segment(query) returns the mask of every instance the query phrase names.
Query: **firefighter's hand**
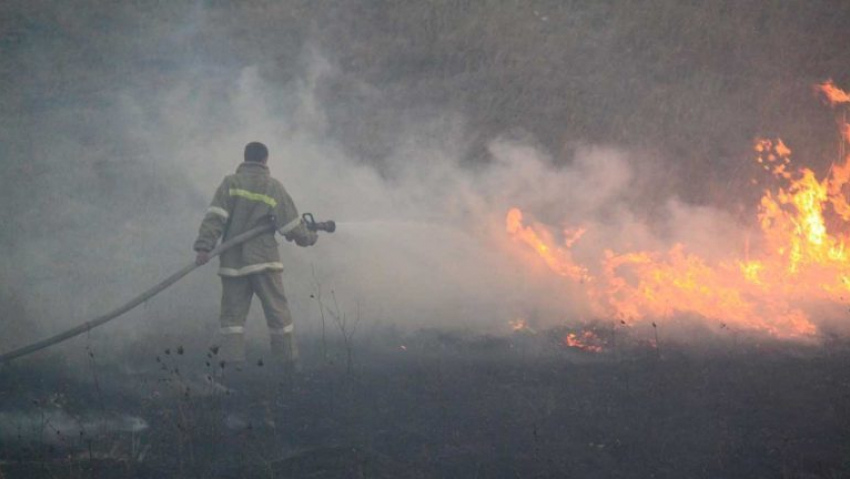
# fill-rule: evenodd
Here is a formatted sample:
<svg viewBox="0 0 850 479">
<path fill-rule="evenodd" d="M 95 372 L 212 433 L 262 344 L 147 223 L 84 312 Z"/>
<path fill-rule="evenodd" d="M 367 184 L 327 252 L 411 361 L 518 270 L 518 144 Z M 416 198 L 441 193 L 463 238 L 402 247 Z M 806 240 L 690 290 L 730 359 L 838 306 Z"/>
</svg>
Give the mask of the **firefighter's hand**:
<svg viewBox="0 0 850 479">
<path fill-rule="evenodd" d="M 197 251 L 195 262 L 198 265 L 202 265 L 208 262 L 210 258 L 210 255 L 208 251 Z"/>
<path fill-rule="evenodd" d="M 294 241 L 298 246 L 305 247 L 311 246 L 315 244 L 318 238 L 318 234 L 314 231 L 308 229 L 302 225 L 294 230 L 286 234 L 285 237 L 290 242 Z"/>
<path fill-rule="evenodd" d="M 314 231 L 307 231 L 306 235 L 299 236 L 295 238 L 295 241 L 298 246 L 306 247 L 311 246 L 315 244 L 318 238 L 318 234 Z"/>
</svg>

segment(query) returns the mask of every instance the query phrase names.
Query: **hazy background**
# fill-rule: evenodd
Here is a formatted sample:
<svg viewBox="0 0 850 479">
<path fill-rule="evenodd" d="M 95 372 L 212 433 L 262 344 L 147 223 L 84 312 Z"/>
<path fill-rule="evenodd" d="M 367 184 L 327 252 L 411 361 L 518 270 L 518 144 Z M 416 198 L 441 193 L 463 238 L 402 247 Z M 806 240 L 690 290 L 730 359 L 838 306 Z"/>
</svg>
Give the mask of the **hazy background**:
<svg viewBox="0 0 850 479">
<path fill-rule="evenodd" d="M 782 136 L 798 160 L 822 174 L 838 154 L 833 115 L 812 92 L 811 85 L 830 77 L 845 88 L 850 82 L 850 5 L 840 1 L 527 1 L 334 2 L 306 1 L 187 2 L 9 1 L 0 4 L 0 178 L 2 351 L 75 324 L 118 305 L 192 259 L 191 244 L 215 186 L 240 163 L 244 143 L 258 139 L 270 145 L 272 171 L 289 190 L 300 210 L 340 221 L 338 234 L 322 237 L 315 248 L 283 247 L 285 283 L 300 332 L 316 331 L 318 318 L 310 293 L 336 291 L 342 309 L 370 323 L 506 329 L 508 319 L 540 310 L 553 322 L 588 319 L 571 286 L 556 280 L 504 235 L 504 213 L 514 205 L 553 225 L 580 223 L 595 226 L 576 254 L 596 258 L 600 248 L 660 247 L 684 240 L 703 255 L 744 247 L 740 237 L 753 222 L 760 189 L 749 184 L 760 172 L 750 157 L 754 136 Z M 117 322 L 91 334 L 134 341 L 152 334 L 211 337 L 217 327 L 219 285 L 210 265 Z M 258 338 L 264 326 L 256 305 L 248 321 Z"/>
</svg>

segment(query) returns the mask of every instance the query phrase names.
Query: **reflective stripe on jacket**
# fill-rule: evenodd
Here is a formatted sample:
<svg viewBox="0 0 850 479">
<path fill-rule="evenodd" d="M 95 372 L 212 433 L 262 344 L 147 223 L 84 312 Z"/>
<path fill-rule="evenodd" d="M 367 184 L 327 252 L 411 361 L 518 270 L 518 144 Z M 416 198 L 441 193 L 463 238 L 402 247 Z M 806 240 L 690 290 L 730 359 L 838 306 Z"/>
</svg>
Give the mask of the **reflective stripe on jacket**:
<svg viewBox="0 0 850 479">
<path fill-rule="evenodd" d="M 222 236 L 224 241 L 263 223 L 273 221 L 276 229 L 290 239 L 302 239 L 316 234 L 305 227 L 291 198 L 280 182 L 271 177 L 267 166 L 257 162 L 243 162 L 237 169 L 236 173 L 226 177 L 218 188 L 203 220 L 193 248 L 197 251 L 211 251 Z M 268 271 L 279 271 L 283 269 L 274 232 L 268 232 L 224 252 L 220 257 L 219 275 L 233 277 Z"/>
</svg>

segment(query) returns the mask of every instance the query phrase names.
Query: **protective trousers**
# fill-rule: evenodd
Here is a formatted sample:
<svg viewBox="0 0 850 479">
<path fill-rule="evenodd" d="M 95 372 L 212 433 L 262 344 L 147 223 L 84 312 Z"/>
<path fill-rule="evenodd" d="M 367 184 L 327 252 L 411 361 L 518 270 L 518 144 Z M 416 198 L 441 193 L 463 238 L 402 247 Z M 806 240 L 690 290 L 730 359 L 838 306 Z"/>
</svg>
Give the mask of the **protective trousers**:
<svg viewBox="0 0 850 479">
<path fill-rule="evenodd" d="M 270 335 L 272 354 L 285 361 L 294 362 L 298 360 L 298 351 L 295 343 L 293 322 L 284 291 L 281 272 L 269 271 L 237 277 L 222 277 L 222 293 L 220 322 L 221 328 L 221 354 L 224 359 L 231 361 L 244 361 L 244 327 L 254 293 L 260 298 Z"/>
</svg>

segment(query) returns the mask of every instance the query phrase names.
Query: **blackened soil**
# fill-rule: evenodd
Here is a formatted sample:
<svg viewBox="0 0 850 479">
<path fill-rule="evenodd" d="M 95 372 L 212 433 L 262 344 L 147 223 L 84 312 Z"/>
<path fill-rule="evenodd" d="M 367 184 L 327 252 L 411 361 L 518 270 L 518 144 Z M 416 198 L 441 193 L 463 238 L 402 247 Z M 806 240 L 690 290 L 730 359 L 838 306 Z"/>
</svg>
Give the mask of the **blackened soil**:
<svg viewBox="0 0 850 479">
<path fill-rule="evenodd" d="M 135 432 L 105 428 L 69 437 L 55 431 L 0 431 L 0 478 L 179 477 L 216 478 L 429 478 L 433 477 L 724 478 L 833 478 L 850 477 L 850 354 L 844 347 L 795 348 L 783 345 L 739 345 L 711 352 L 671 346 L 662 354 L 638 346 L 596 354 L 560 347 L 542 336 L 501 338 L 429 331 L 354 345 L 351 369 L 341 344 L 329 344 L 326 357 L 320 341 L 304 341 L 305 371 L 293 377 L 257 350 L 242 367 L 222 363 L 209 350 L 163 343 L 74 368 L 51 357 L 17 363 L 0 371 L 0 410 L 7 414 L 59 410 L 85 418 L 131 416 L 143 419 L 149 428 Z"/>
</svg>

